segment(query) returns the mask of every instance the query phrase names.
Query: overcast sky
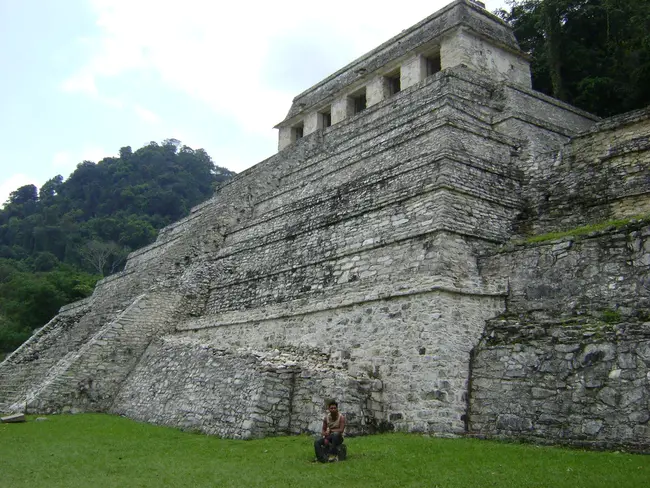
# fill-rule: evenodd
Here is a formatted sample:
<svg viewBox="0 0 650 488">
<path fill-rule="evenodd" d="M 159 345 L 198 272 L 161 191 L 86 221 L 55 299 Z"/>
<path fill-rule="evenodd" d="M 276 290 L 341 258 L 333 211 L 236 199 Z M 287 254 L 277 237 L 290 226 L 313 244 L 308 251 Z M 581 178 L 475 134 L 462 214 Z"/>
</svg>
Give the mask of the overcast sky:
<svg viewBox="0 0 650 488">
<path fill-rule="evenodd" d="M 278 138 L 273 126 L 285 117 L 293 97 L 364 53 L 451 2 L 447 0 L 403 0 L 399 2 L 365 1 L 335 0 L 316 2 L 288 0 L 265 1 L 155 0 L 0 0 L 0 206 L 17 187 L 31 183 L 39 187 L 57 173 L 67 178 L 79 162 L 117 155 L 120 147 L 130 145 L 134 150 L 150 142 L 174 138 L 195 149 L 204 148 L 217 164 L 239 172 L 275 153 Z M 506 0 L 486 0 L 489 11 L 503 6 Z"/>
</svg>

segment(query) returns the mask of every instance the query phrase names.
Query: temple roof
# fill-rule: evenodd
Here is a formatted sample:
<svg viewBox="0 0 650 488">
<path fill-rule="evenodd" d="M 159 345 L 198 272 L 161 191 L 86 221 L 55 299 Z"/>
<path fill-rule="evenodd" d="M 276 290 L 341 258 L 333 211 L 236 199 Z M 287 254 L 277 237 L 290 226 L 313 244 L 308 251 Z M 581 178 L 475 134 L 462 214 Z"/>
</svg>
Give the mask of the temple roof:
<svg viewBox="0 0 650 488">
<path fill-rule="evenodd" d="M 472 32 L 479 37 L 514 54 L 527 58 L 526 54 L 521 51 L 512 30 L 506 23 L 471 0 L 456 0 L 448 5 L 340 69 L 320 82 L 296 96 L 285 119 L 276 126 L 278 128 L 289 124 L 291 119 L 317 105 L 323 103 L 348 86 L 370 78 L 373 73 L 390 63 L 394 62 L 407 55 L 440 42 L 445 35 L 458 28 L 462 27 Z"/>
</svg>

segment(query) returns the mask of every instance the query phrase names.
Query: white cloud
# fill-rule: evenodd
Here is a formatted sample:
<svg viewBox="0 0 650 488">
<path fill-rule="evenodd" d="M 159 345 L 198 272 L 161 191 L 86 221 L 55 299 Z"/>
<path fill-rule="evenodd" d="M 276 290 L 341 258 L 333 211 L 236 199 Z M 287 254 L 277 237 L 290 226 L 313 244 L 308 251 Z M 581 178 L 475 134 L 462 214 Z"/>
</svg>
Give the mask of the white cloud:
<svg viewBox="0 0 650 488">
<path fill-rule="evenodd" d="M 8 200 L 10 193 L 23 186 L 30 184 L 39 185 L 35 180 L 27 175 L 20 173 L 16 173 L 7 178 L 0 182 L 0 208 Z"/>
<path fill-rule="evenodd" d="M 137 104 L 133 107 L 135 112 L 140 119 L 144 121 L 152 124 L 156 124 L 160 122 L 160 118 L 153 112 Z"/>
<path fill-rule="evenodd" d="M 161 82 L 167 87 L 189 96 L 211 108 L 215 115 L 254 141 L 269 140 L 276 137 L 272 127 L 284 117 L 294 95 L 309 86 L 298 88 L 268 83 L 270 67 L 282 65 L 282 80 L 302 70 L 323 69 L 316 77 L 308 73 L 294 78 L 313 83 L 444 6 L 452 0 L 405 0 L 396 8 L 379 8 L 376 1 L 330 0 L 326 6 L 295 0 L 228 2 L 152 0 L 88 0 L 95 15 L 98 35 L 90 40 L 83 38 L 82 43 L 91 46 L 92 58 L 62 84 L 64 89 L 102 99 L 102 87 L 112 78 L 134 79 L 144 73 L 151 82 Z M 149 124 L 158 121 L 156 105 L 147 110 L 132 102 L 127 106 Z M 488 8 L 502 5 L 504 0 L 496 0 Z"/>
<path fill-rule="evenodd" d="M 72 158 L 71 154 L 67 151 L 62 151 L 55 153 L 52 159 L 52 168 L 57 169 L 62 168 L 66 168 L 72 163 Z"/>
<path fill-rule="evenodd" d="M 109 152 L 102 148 L 98 146 L 89 145 L 91 146 L 85 146 L 79 153 L 81 157 L 78 162 L 86 161 L 90 161 L 97 162 L 106 157 L 113 156 Z"/>
<path fill-rule="evenodd" d="M 65 80 L 62 85 L 63 91 L 74 93 L 81 93 L 92 96 L 98 96 L 98 90 L 95 83 L 95 76 L 89 72 L 79 72 Z"/>
<path fill-rule="evenodd" d="M 156 0 L 91 0 L 101 35 L 95 41 L 94 56 L 82 69 L 65 82 L 64 86 L 91 95 L 99 84 L 98 79 L 117 76 L 133 70 L 149 70 L 166 84 L 207 104 L 219 115 L 232 118 L 244 130 L 255 133 L 266 132 L 284 116 L 295 93 L 271 88 L 263 84 L 266 61 L 280 41 L 285 46 L 288 40 L 297 46 L 308 39 L 310 45 L 326 47 L 335 38 L 337 50 L 342 43 L 348 51 L 342 57 L 349 61 L 446 4 L 449 0 L 406 0 L 399 9 L 377 8 L 376 2 L 350 2 L 346 0 L 331 0 L 327 6 L 310 9 L 304 1 L 288 0 L 276 2 L 231 2 L 227 8 L 221 3 L 198 0 L 186 0 L 182 3 Z M 300 69 L 300 59 L 295 62 L 296 69 Z"/>
</svg>

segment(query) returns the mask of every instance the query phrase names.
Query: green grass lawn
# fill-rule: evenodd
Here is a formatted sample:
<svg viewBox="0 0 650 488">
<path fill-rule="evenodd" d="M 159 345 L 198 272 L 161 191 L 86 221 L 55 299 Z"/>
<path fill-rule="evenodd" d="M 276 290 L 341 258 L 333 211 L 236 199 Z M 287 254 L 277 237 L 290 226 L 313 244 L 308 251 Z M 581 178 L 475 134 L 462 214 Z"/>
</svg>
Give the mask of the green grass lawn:
<svg viewBox="0 0 650 488">
<path fill-rule="evenodd" d="M 85 414 L 70 416 L 48 416 L 46 421 L 36 422 L 32 417 L 24 424 L 0 424 L 0 488 L 107 487 L 372 487 L 610 487 L 617 488 L 650 486 L 650 456 L 573 450 L 463 439 L 442 439 L 403 434 L 393 434 L 348 438 L 348 461 L 321 465 L 313 462 L 313 440 L 308 436 L 272 438 L 250 441 L 233 441 L 144 424 L 113 416 Z"/>
</svg>

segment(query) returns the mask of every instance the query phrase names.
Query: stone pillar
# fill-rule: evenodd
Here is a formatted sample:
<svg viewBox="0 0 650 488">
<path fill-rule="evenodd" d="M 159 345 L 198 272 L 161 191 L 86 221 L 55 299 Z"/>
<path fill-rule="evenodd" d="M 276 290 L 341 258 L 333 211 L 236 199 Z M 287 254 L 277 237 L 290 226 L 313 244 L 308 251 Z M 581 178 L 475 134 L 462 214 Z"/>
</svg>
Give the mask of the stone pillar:
<svg viewBox="0 0 650 488">
<path fill-rule="evenodd" d="M 304 120 L 304 124 L 303 135 L 305 136 L 314 132 L 322 128 L 322 117 L 319 117 L 319 113 L 315 111 L 308 114 L 307 115 Z"/>
<path fill-rule="evenodd" d="M 445 69 L 462 64 L 500 81 L 507 81 L 521 84 L 529 88 L 532 86 L 529 60 L 524 56 L 513 53 L 474 35 L 465 29 L 458 28 L 443 38 L 441 45 L 441 69 Z"/>
<path fill-rule="evenodd" d="M 461 29 L 456 29 L 450 34 L 445 36 L 441 44 L 441 68 L 444 69 L 463 64 L 474 67 L 478 67 L 476 63 L 481 64 L 479 59 L 475 59 L 479 45 L 473 46 L 472 37 Z"/>
<path fill-rule="evenodd" d="M 331 114 L 332 118 L 332 125 L 340 122 L 353 115 L 354 113 L 354 103 L 352 99 L 347 96 L 343 96 L 343 97 L 336 99 L 332 104 Z"/>
<path fill-rule="evenodd" d="M 389 89 L 388 80 L 383 76 L 379 76 L 372 79 L 369 83 L 366 88 L 367 106 L 369 107 L 376 104 L 385 99 L 389 97 Z"/>
<path fill-rule="evenodd" d="M 418 83 L 426 78 L 427 70 L 425 57 L 420 54 L 417 54 L 406 60 L 402 65 L 400 79 L 401 89 L 403 90 Z"/>
<path fill-rule="evenodd" d="M 279 132 L 278 151 L 281 151 L 292 143 L 292 131 L 291 127 L 280 127 Z"/>
</svg>

